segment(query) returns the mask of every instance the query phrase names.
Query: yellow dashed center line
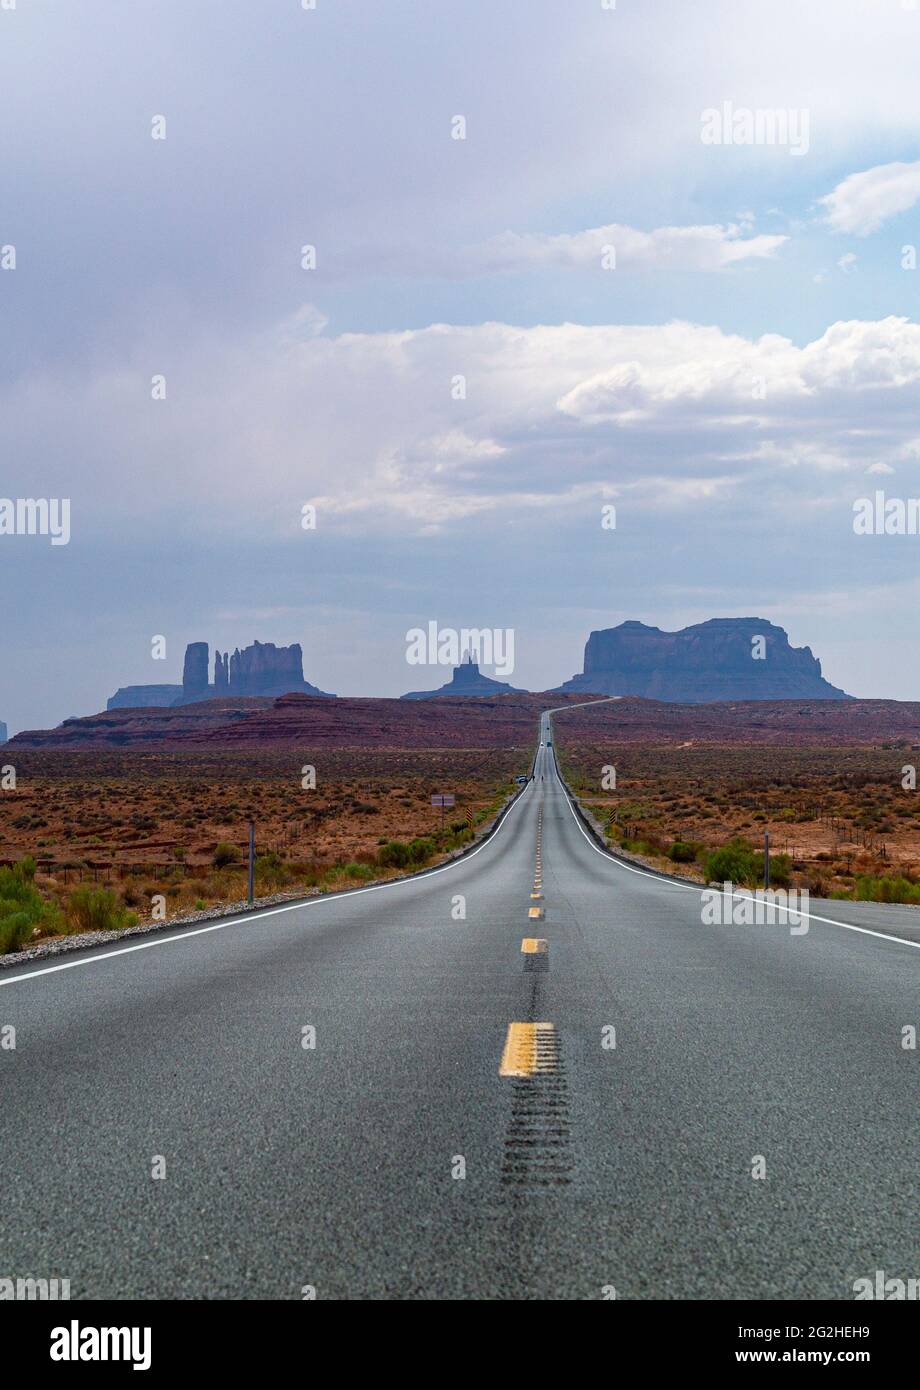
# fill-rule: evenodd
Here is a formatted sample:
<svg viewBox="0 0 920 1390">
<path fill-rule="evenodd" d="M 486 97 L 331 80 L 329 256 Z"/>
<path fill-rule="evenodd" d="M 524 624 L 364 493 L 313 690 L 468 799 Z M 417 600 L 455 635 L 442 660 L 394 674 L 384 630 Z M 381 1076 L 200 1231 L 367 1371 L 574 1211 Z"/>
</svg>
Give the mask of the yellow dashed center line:
<svg viewBox="0 0 920 1390">
<path fill-rule="evenodd" d="M 537 1072 L 554 1070 L 556 1062 L 555 1033 L 554 1025 L 547 1022 L 528 1023 L 522 1022 L 513 1022 L 508 1025 L 506 1040 L 500 1064 L 499 1075 L 509 1077 L 528 1077 Z"/>
<path fill-rule="evenodd" d="M 534 938 L 523 938 L 521 945 L 521 952 L 527 954 L 539 954 L 547 952 L 547 943 L 546 939 Z"/>
</svg>

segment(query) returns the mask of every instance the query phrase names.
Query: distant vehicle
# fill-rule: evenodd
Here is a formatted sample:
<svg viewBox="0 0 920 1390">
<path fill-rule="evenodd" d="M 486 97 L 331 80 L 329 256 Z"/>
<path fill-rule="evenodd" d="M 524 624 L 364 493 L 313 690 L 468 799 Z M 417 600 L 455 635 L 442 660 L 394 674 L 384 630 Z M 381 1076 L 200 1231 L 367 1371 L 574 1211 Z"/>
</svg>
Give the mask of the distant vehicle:
<svg viewBox="0 0 920 1390">
<path fill-rule="evenodd" d="M 525 784 L 529 778 L 523 775 L 519 775 L 514 778 L 516 784 Z"/>
<path fill-rule="evenodd" d="M 548 747 L 552 747 L 552 740 L 547 740 L 546 745 Z"/>
</svg>

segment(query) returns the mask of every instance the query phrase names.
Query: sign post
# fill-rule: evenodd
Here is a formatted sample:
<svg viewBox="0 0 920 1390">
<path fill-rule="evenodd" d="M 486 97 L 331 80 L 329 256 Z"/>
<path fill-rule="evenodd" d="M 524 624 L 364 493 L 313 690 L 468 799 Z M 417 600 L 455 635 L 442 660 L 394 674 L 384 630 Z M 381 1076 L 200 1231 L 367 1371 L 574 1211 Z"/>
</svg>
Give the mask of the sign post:
<svg viewBox="0 0 920 1390">
<path fill-rule="evenodd" d="M 441 822 L 440 826 L 442 835 L 444 826 L 444 807 L 453 807 L 455 803 L 455 796 L 452 794 L 434 794 L 431 798 L 431 804 L 435 807 L 440 807 L 441 813 Z"/>
<path fill-rule="evenodd" d="M 765 831 L 764 838 L 764 886 L 765 890 L 769 890 L 770 884 L 770 870 L 769 847 L 769 833 Z"/>
</svg>

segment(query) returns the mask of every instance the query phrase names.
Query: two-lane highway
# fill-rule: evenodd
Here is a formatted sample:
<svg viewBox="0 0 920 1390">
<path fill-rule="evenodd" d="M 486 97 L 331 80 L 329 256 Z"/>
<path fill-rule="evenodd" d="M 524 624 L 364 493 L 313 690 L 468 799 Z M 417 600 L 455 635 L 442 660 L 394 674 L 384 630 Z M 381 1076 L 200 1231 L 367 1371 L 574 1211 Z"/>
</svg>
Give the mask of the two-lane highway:
<svg viewBox="0 0 920 1390">
<path fill-rule="evenodd" d="M 146 938 L 141 949 L 110 948 L 0 975 L 0 1027 L 15 1026 L 16 1049 L 0 1049 L 0 1275 L 70 1278 L 73 1297 L 300 1298 L 307 1285 L 321 1298 L 560 1298 L 643 1297 L 853 1298 L 852 1282 L 880 1270 L 904 1278 L 920 1275 L 920 1218 L 917 1213 L 919 1054 L 901 1046 L 905 1025 L 920 1025 L 920 949 L 906 939 L 897 909 L 865 919 L 877 936 L 814 920 L 801 936 L 782 926 L 703 925 L 698 892 L 634 871 L 599 852 L 576 819 L 545 745 L 537 754 L 534 777 L 493 838 L 474 854 L 431 875 L 200 930 Z"/>
</svg>

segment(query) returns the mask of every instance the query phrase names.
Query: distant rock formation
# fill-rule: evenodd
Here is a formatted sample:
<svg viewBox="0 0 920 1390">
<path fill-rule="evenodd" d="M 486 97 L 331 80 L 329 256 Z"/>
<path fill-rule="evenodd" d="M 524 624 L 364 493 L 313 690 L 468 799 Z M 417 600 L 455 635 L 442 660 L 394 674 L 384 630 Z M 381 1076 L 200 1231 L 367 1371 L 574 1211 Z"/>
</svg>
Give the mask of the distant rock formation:
<svg viewBox="0 0 920 1390">
<path fill-rule="evenodd" d="M 225 653 L 223 657 L 218 649 L 215 653 L 213 685 L 215 696 L 229 695 L 229 654 Z"/>
<path fill-rule="evenodd" d="M 525 693 L 505 683 L 483 676 L 480 672 L 478 663 L 469 658 L 454 668 L 451 681 L 439 688 L 432 690 L 410 692 L 399 697 L 404 700 L 421 700 L 451 696 L 477 697 L 492 696 L 502 694 L 518 694 Z"/>
<path fill-rule="evenodd" d="M 584 671 L 559 687 L 560 691 L 639 696 L 666 702 L 691 703 L 756 700 L 811 699 L 841 700 L 852 698 L 822 678 L 821 666 L 808 647 L 792 648 L 784 629 L 757 617 L 714 619 L 671 633 L 630 620 L 615 628 L 591 632 L 585 650 Z"/>
<path fill-rule="evenodd" d="M 164 684 L 154 684 L 152 685 L 138 685 L 119 688 L 107 702 L 106 709 L 166 707 L 177 703 L 182 697 L 183 687 L 178 685 Z"/>
<path fill-rule="evenodd" d="M 193 703 L 209 697 L 208 663 L 209 650 L 207 642 L 195 642 L 187 645 L 184 662 L 181 703 Z"/>
<path fill-rule="evenodd" d="M 8 738 L 8 731 L 6 723 L 0 720 L 0 744 L 5 743 Z"/>
<path fill-rule="evenodd" d="M 228 670 L 226 653 L 223 659 L 223 671 L 227 674 L 229 695 L 245 695 L 274 696 L 297 691 L 310 694 L 323 694 L 304 681 L 302 651 L 299 643 L 286 647 L 277 647 L 271 643 L 264 644 L 256 641 L 241 652 L 238 647 L 229 658 Z"/>
<path fill-rule="evenodd" d="M 231 654 L 215 651 L 213 684 L 208 680 L 209 646 L 208 642 L 193 642 L 186 647 L 182 685 L 160 684 L 121 687 L 107 702 L 106 709 L 166 707 L 193 704 L 209 699 L 233 696 L 258 696 L 273 697 L 289 693 L 335 698 L 304 680 L 302 650 L 299 644 L 283 647 L 257 641 L 250 646 Z"/>
<path fill-rule="evenodd" d="M 302 649 L 298 643 L 285 647 L 255 641 L 249 646 L 231 653 L 215 651 L 213 684 L 208 683 L 209 646 L 204 642 L 190 643 L 186 652 L 182 692 L 174 704 L 189 704 L 212 698 L 249 696 L 272 697 L 290 693 L 335 698 L 304 680 Z"/>
</svg>

